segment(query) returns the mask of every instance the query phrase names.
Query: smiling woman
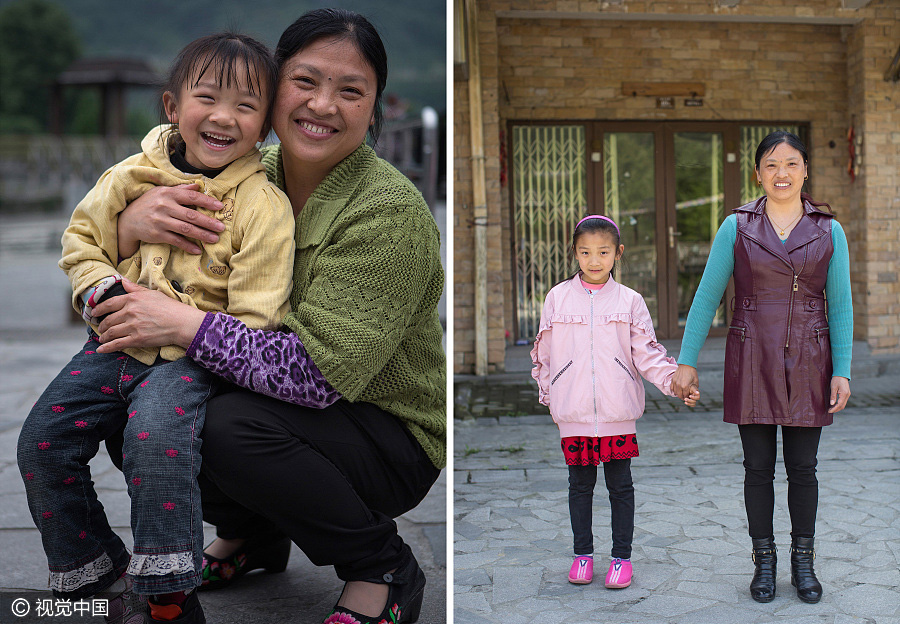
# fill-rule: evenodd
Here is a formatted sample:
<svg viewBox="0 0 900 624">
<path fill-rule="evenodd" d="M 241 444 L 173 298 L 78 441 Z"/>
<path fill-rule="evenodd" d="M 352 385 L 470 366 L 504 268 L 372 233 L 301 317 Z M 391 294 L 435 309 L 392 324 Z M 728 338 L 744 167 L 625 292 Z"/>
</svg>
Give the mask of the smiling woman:
<svg viewBox="0 0 900 624">
<path fill-rule="evenodd" d="M 425 578 L 410 547 L 401 539 L 393 519 L 419 504 L 445 464 L 446 403 L 445 364 L 437 306 L 444 286 L 437 227 L 427 205 L 412 183 L 365 144 L 367 134 L 376 141 L 381 123 L 381 101 L 387 78 L 387 57 L 378 33 L 364 17 L 348 11 L 321 8 L 303 15 L 283 33 L 277 48 L 278 80 L 271 122 L 282 143 L 262 149 L 267 177 L 288 194 L 295 218 L 295 263 L 264 268 L 266 275 L 280 270 L 294 278 L 289 310 L 280 332 L 253 330 L 227 314 L 207 315 L 128 284 L 129 294 L 102 304 L 97 313 L 110 315 L 100 327 L 101 353 L 127 347 L 174 343 L 186 348 L 189 359 L 238 385 L 211 399 L 204 431 L 201 485 L 205 520 L 216 525 L 219 539 L 206 548 L 203 572 L 206 588 L 224 587 L 254 567 L 283 571 L 292 539 L 316 565 L 332 565 L 346 586 L 326 622 L 416 622 L 423 601 Z M 219 222 L 187 207 L 210 204 L 201 192 L 185 187 L 151 189 L 118 216 L 119 253 L 128 257 L 139 241 L 165 242 L 190 250 L 215 240 Z"/>
<path fill-rule="evenodd" d="M 354 42 L 336 37 L 327 37 L 314 42 L 285 61 L 281 73 L 273 115 L 273 127 L 285 150 L 293 156 L 285 161 L 288 186 L 292 186 L 291 180 L 305 179 L 305 186 L 315 188 L 336 165 L 356 149 L 365 139 L 367 133 L 375 121 L 375 104 L 380 98 L 380 90 L 374 69 L 363 58 Z M 292 175 L 291 166 L 302 163 L 305 172 L 302 176 Z"/>
<path fill-rule="evenodd" d="M 813 550 L 818 494 L 816 459 L 821 432 L 848 403 L 853 323 L 847 238 L 827 204 L 815 201 L 801 192 L 809 168 L 806 146 L 793 133 L 778 131 L 763 138 L 755 153 L 755 173 L 766 195 L 733 211 L 716 233 L 709 259 L 689 313 L 673 388 L 680 397 L 698 380 L 695 365 L 714 314 L 732 275 L 735 283 L 734 312 L 726 343 L 724 398 L 724 421 L 738 425 L 744 456 L 744 496 L 756 572 L 749 586 L 752 599 L 767 603 L 775 598 L 776 561 L 773 522 L 777 427 L 781 425 L 784 461 L 789 483 L 788 494 L 792 541 L 791 552 L 792 582 L 801 601 L 818 603 L 823 592 L 813 570 Z"/>
</svg>

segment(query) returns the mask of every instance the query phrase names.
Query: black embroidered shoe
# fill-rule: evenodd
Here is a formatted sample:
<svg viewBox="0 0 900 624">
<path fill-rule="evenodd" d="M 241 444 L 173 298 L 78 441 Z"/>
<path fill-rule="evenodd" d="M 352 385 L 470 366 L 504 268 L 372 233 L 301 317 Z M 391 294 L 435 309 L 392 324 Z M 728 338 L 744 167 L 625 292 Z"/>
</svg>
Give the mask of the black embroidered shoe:
<svg viewBox="0 0 900 624">
<path fill-rule="evenodd" d="M 237 551 L 227 558 L 216 558 L 204 553 L 201 575 L 202 579 L 201 590 L 212 590 L 227 587 L 248 572 L 257 569 L 263 569 L 272 573 L 280 573 L 286 569 L 291 549 L 291 540 L 285 536 L 273 539 L 269 536 L 256 538 L 250 538 Z"/>
<path fill-rule="evenodd" d="M 366 582 L 384 584 L 389 586 L 387 601 L 381 615 L 374 617 L 366 616 L 341 606 L 335 606 L 330 615 L 324 620 L 323 624 L 412 624 L 418 620 L 423 600 L 426 579 L 408 545 L 404 545 L 401 562 L 393 573 L 386 573 L 379 578 L 365 579 Z"/>
</svg>

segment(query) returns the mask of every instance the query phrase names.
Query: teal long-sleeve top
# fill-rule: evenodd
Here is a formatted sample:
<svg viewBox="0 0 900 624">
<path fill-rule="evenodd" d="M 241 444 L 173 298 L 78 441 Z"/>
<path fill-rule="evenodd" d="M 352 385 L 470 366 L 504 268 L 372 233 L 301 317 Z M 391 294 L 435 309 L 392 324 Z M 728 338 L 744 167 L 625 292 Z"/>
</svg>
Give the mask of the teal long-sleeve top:
<svg viewBox="0 0 900 624">
<path fill-rule="evenodd" d="M 696 367 L 699 353 L 707 337 L 713 318 L 734 270 L 734 246 L 736 238 L 736 216 L 732 214 L 725 219 L 715 236 L 707 263 L 688 315 L 678 363 Z M 837 220 L 832 220 L 831 232 L 834 251 L 829 262 L 825 289 L 832 354 L 833 376 L 850 378 L 853 326 L 853 319 L 849 264 L 849 251 L 845 233 Z"/>
</svg>

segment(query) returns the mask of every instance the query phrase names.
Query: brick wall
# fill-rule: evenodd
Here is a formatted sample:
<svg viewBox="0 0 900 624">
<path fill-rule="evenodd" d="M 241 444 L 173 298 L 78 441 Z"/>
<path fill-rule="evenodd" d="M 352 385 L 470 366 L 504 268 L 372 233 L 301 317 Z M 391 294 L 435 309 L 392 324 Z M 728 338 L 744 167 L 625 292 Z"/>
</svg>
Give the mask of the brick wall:
<svg viewBox="0 0 900 624">
<path fill-rule="evenodd" d="M 897 84 L 884 82 L 881 77 L 900 40 L 900 8 L 895 0 L 875 0 L 863 11 L 841 9 L 841 0 L 804 2 L 802 7 L 786 6 L 779 0 L 763 0 L 727 9 L 705 0 L 661 3 L 652 2 L 498 1 L 479 1 L 479 23 L 490 230 L 489 237 L 489 359 L 491 370 L 502 370 L 504 334 L 513 321 L 508 195 L 499 185 L 499 137 L 508 120 L 682 120 L 810 121 L 811 185 L 815 196 L 830 203 L 849 235 L 857 339 L 866 339 L 875 350 L 897 350 L 900 342 L 900 285 L 897 280 L 900 140 Z M 473 350 L 471 220 L 471 186 L 460 172 L 454 193 L 456 218 L 456 372 L 472 372 Z M 615 21 L 591 18 L 593 13 L 624 12 L 632 13 L 670 13 L 863 19 L 861 25 L 663 21 Z M 704 82 L 706 90 L 703 108 L 683 108 L 678 101 L 674 110 L 656 110 L 654 98 L 623 96 L 620 83 L 627 81 Z M 468 103 L 465 82 L 455 82 L 456 167 L 468 168 Z M 854 116 L 865 141 L 864 171 L 854 184 L 847 175 L 847 130 Z M 578 13 L 581 19 L 519 17 L 514 11 Z"/>
<path fill-rule="evenodd" d="M 859 249 L 853 258 L 857 261 L 860 286 L 853 293 L 858 337 L 866 339 L 874 353 L 900 353 L 900 283 L 898 279 L 898 258 L 900 254 L 900 107 L 900 84 L 883 81 L 883 75 L 900 42 L 900 5 L 890 0 L 882 0 L 871 5 L 872 16 L 859 26 L 849 42 L 853 78 L 850 91 L 851 110 L 856 119 L 856 128 L 863 140 L 861 170 L 853 191 L 858 197 L 861 227 L 853 234 Z"/>
<path fill-rule="evenodd" d="M 481 47 L 481 72 L 482 82 L 486 189 L 488 214 L 487 301 L 488 331 L 488 373 L 502 371 L 506 344 L 505 330 L 508 313 L 509 270 L 508 255 L 502 243 L 507 212 L 501 198 L 498 93 L 498 75 L 496 51 L 497 32 L 493 12 L 487 11 L 479 21 L 479 35 Z M 454 86 L 454 160 L 455 164 L 454 209 L 454 373 L 473 373 L 475 362 L 474 299 L 474 240 L 468 88 L 468 82 L 455 81 Z"/>
</svg>

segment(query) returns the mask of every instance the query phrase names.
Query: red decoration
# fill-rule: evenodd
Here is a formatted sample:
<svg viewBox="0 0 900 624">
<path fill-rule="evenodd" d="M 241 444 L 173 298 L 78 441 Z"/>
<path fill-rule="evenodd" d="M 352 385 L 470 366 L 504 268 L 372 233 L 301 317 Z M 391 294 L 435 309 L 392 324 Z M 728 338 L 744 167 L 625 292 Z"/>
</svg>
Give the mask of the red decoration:
<svg viewBox="0 0 900 624">
<path fill-rule="evenodd" d="M 499 158 L 500 162 L 500 180 L 501 188 L 506 186 L 507 178 L 507 166 L 506 147 L 505 132 L 501 129 L 499 138 L 500 148 L 499 152 L 500 152 Z"/>
<path fill-rule="evenodd" d="M 851 178 L 851 182 L 855 182 L 856 176 L 855 170 L 854 168 L 856 156 L 855 149 L 855 131 L 853 126 L 851 125 L 848 131 L 847 137 L 849 157 L 848 162 L 847 171 Z"/>
</svg>

